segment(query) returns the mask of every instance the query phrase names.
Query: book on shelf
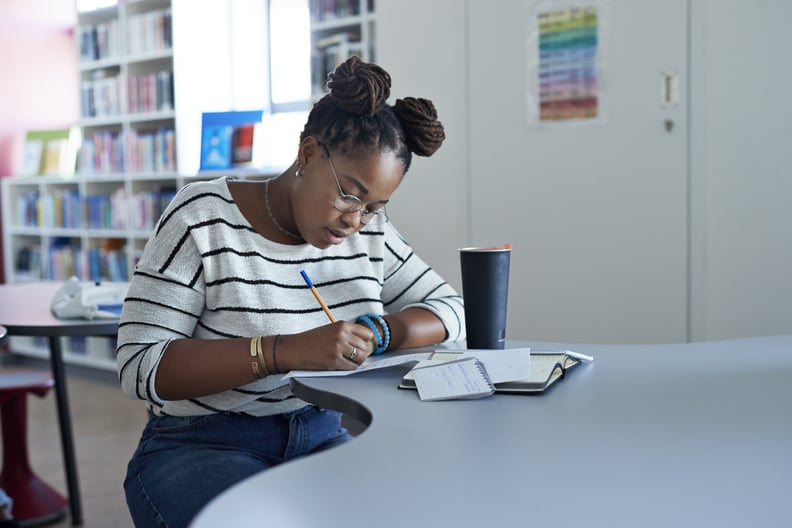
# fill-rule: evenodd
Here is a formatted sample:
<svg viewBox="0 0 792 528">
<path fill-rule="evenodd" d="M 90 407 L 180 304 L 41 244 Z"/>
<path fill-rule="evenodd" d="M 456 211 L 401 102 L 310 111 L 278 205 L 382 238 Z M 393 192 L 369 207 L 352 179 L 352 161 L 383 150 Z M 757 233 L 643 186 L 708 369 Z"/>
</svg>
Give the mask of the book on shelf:
<svg viewBox="0 0 792 528">
<path fill-rule="evenodd" d="M 46 268 L 48 272 L 46 278 L 50 280 L 62 280 L 73 275 L 81 275 L 81 249 L 79 244 L 72 242 L 69 238 L 63 237 L 55 237 L 50 242 L 45 259 L 47 259 Z"/>
<path fill-rule="evenodd" d="M 120 132 L 108 131 L 98 131 L 87 133 L 84 137 L 79 152 L 78 166 L 80 172 L 85 174 L 106 173 L 120 173 L 124 171 L 124 140 Z"/>
<path fill-rule="evenodd" d="M 505 365 L 498 360 L 493 366 L 491 376 L 495 393 L 541 393 L 563 379 L 569 369 L 582 362 L 593 361 L 593 357 L 571 351 L 531 351 L 527 349 L 523 349 L 530 357 L 529 362 L 530 366 L 527 374 L 515 377 L 493 372 Z M 416 389 L 416 376 L 417 369 L 454 362 L 466 357 L 475 357 L 484 358 L 483 362 L 486 370 L 488 361 L 492 361 L 500 351 L 459 351 L 437 350 L 427 359 L 420 362 L 402 377 L 398 388 L 407 389 Z M 515 369 L 511 366 L 507 366 L 506 372 Z"/>
<path fill-rule="evenodd" d="M 55 237 L 51 241 L 43 257 L 46 262 L 42 269 L 40 251 L 36 248 L 22 248 L 16 253 L 15 270 L 20 276 L 39 275 L 46 280 L 64 280 L 72 276 L 88 281 L 109 281 L 116 282 L 128 280 L 129 271 L 126 258 L 127 252 L 125 239 L 105 239 L 100 247 L 82 248 L 78 241 L 63 237 Z"/>
<path fill-rule="evenodd" d="M 363 48 L 360 33 L 344 32 L 338 32 L 317 39 L 313 48 L 311 59 L 312 78 L 314 83 L 313 93 L 322 93 L 325 89 L 324 84 L 331 72 L 345 60 L 353 55 L 363 56 Z"/>
<path fill-rule="evenodd" d="M 255 166 L 258 162 L 257 148 L 260 143 L 256 141 L 257 131 L 263 118 L 263 110 L 249 111 L 209 112 L 202 115 L 202 136 L 200 170 L 219 170 L 250 166 Z"/>
<path fill-rule="evenodd" d="M 173 98 L 173 72 L 169 70 L 160 70 L 160 71 L 129 75 L 127 85 L 127 106 L 130 114 L 172 111 L 174 107 Z"/>
<path fill-rule="evenodd" d="M 172 15 L 170 7 L 165 9 L 130 15 L 127 20 L 126 28 L 127 40 L 127 50 L 129 54 L 145 54 L 172 48 Z"/>
<path fill-rule="evenodd" d="M 104 69 L 93 72 L 90 79 L 81 80 L 80 92 L 81 114 L 83 118 L 103 118 L 117 116 L 122 114 L 121 97 L 121 81 L 122 77 L 119 71 L 115 69 Z"/>
<path fill-rule="evenodd" d="M 81 25 L 78 29 L 78 34 L 81 62 L 88 62 L 111 58 L 119 55 L 119 27 L 117 19 L 90 25 Z"/>
<path fill-rule="evenodd" d="M 44 149 L 44 142 L 41 138 L 31 137 L 31 133 L 28 133 L 24 147 L 24 154 L 22 166 L 20 173 L 22 175 L 36 175 L 41 173 L 41 167 L 42 156 Z"/>
<path fill-rule="evenodd" d="M 126 170 L 134 172 L 171 172 L 176 170 L 176 137 L 174 128 L 161 128 L 155 129 L 133 128 L 126 134 L 126 157 L 124 161 Z"/>
<path fill-rule="evenodd" d="M 366 0 L 310 0 L 309 7 L 312 22 L 319 22 L 344 18 L 358 15 L 360 14 L 361 2 Z"/>
<path fill-rule="evenodd" d="M 79 143 L 79 132 L 76 127 L 68 128 L 44 130 L 31 130 L 26 133 L 23 162 L 20 175 L 73 175 L 75 170 L 77 151 Z"/>
<path fill-rule="evenodd" d="M 42 252 L 39 244 L 34 246 L 24 246 L 18 249 L 15 256 L 14 267 L 14 271 L 17 279 L 28 280 L 39 280 L 43 278 L 42 269 Z"/>
</svg>

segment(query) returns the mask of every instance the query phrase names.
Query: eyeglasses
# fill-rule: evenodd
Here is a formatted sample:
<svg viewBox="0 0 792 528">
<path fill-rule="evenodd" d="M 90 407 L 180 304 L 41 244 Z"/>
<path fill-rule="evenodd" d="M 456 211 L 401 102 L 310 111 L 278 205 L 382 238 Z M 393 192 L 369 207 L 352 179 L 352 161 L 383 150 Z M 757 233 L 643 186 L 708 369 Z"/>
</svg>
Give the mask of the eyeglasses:
<svg viewBox="0 0 792 528">
<path fill-rule="evenodd" d="M 366 209 L 361 200 L 356 196 L 345 193 L 342 188 L 329 152 L 326 146 L 322 145 L 325 150 L 331 170 L 338 187 L 339 192 L 339 196 L 335 198 L 333 205 L 339 211 L 343 213 L 360 213 L 360 222 L 363 224 L 375 223 L 377 224 L 386 222 L 388 219 L 385 207 L 374 210 Z"/>
</svg>

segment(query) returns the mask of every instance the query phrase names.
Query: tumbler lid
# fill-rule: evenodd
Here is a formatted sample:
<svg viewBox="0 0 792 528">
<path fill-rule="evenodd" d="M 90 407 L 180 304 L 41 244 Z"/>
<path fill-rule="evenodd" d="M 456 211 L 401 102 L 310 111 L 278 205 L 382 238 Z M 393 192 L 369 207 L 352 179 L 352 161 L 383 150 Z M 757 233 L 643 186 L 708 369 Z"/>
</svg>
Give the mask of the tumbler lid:
<svg viewBox="0 0 792 528">
<path fill-rule="evenodd" d="M 491 246 L 469 247 L 459 249 L 460 252 L 486 252 L 509 251 L 512 249 L 512 244 L 503 244 L 501 245 Z"/>
</svg>

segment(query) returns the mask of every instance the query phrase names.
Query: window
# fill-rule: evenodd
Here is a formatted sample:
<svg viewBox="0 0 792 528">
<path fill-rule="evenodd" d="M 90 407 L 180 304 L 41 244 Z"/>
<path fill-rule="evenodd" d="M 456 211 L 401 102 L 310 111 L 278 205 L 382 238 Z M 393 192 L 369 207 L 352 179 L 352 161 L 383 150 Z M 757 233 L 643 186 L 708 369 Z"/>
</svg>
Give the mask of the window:
<svg viewBox="0 0 792 528">
<path fill-rule="evenodd" d="M 265 117 L 264 127 L 272 156 L 268 161 L 275 166 L 289 165 L 294 159 L 300 134 L 311 106 L 310 56 L 310 20 L 308 0 L 269 0 L 270 114 Z"/>
<path fill-rule="evenodd" d="M 77 0 L 76 3 L 77 11 L 82 12 L 90 11 L 101 8 L 112 6 L 117 4 L 117 0 Z"/>
<path fill-rule="evenodd" d="M 270 75 L 272 112 L 307 110 L 310 105 L 310 29 L 308 0 L 270 0 L 269 32 L 270 36 Z"/>
</svg>

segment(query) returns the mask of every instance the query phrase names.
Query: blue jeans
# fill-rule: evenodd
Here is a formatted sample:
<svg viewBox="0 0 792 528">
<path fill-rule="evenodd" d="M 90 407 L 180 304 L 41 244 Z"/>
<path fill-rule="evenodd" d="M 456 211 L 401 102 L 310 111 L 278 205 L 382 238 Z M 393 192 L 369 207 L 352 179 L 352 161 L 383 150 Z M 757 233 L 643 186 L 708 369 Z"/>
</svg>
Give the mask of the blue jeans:
<svg viewBox="0 0 792 528">
<path fill-rule="evenodd" d="M 210 500 L 237 482 L 278 464 L 343 443 L 352 437 L 340 424 L 341 413 L 308 406 L 293 412 L 265 417 L 250 417 L 228 414 L 187 417 L 163 417 L 151 416 L 144 430 L 138 447 L 129 463 L 124 485 L 127 503 L 136 527 L 185 527 Z"/>
</svg>

